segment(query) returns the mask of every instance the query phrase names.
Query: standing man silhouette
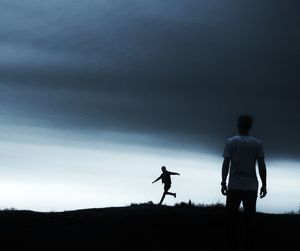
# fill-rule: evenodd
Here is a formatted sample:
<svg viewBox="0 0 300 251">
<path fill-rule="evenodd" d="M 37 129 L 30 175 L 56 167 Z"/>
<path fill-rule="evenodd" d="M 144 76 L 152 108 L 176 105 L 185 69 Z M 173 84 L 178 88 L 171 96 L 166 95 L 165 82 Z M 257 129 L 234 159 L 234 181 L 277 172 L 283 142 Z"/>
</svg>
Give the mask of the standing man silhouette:
<svg viewBox="0 0 300 251">
<path fill-rule="evenodd" d="M 225 146 L 223 155 L 224 159 L 222 169 L 222 175 L 221 190 L 222 194 L 227 196 L 226 201 L 226 206 L 228 214 L 228 249 L 233 251 L 238 249 L 239 238 L 237 232 L 237 216 L 241 201 L 243 203 L 245 226 L 245 240 L 244 244 L 247 251 L 253 250 L 254 240 L 254 217 L 256 210 L 256 205 L 258 189 L 258 182 L 256 174 L 256 161 L 258 164 L 258 169 L 262 184 L 260 191 L 260 198 L 265 197 L 267 193 L 266 184 L 266 167 L 264 159 L 264 153 L 261 141 L 248 135 L 252 127 L 253 118 L 249 115 L 242 115 L 238 118 L 237 125 L 239 134 L 238 135 L 228 139 Z M 227 187 L 226 180 L 229 172 L 229 182 Z"/>
<path fill-rule="evenodd" d="M 161 179 L 162 179 L 162 183 L 164 184 L 164 192 L 161 199 L 159 203 L 159 205 L 161 205 L 165 197 L 165 195 L 171 195 L 175 197 L 176 199 L 176 193 L 174 193 L 168 192 L 171 187 L 172 182 L 171 181 L 171 175 L 180 175 L 179 173 L 167 171 L 166 167 L 164 166 L 161 167 L 162 173 L 156 180 L 155 180 L 151 183 L 154 183 Z"/>
</svg>

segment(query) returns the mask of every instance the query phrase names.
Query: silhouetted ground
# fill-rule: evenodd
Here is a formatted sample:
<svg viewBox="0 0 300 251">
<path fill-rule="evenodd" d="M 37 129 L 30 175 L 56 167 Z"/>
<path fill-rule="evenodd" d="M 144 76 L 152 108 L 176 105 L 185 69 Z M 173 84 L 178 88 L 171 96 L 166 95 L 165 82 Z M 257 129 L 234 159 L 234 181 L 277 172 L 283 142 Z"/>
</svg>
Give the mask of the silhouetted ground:
<svg viewBox="0 0 300 251">
<path fill-rule="evenodd" d="M 199 207 L 184 205 L 172 207 L 149 205 L 135 205 L 128 207 L 80 210 L 56 213 L 40 213 L 29 211 L 16 211 L 10 210 L 0 211 L 0 222 L 1 250 L 24 250 L 141 250 L 194 250 L 224 250 L 225 234 L 225 210 L 222 206 L 208 207 Z M 300 215 L 285 215 L 257 214 L 257 239 L 256 250 L 299 250 L 299 237 Z M 4 245 L 9 246 L 3 249 Z"/>
</svg>

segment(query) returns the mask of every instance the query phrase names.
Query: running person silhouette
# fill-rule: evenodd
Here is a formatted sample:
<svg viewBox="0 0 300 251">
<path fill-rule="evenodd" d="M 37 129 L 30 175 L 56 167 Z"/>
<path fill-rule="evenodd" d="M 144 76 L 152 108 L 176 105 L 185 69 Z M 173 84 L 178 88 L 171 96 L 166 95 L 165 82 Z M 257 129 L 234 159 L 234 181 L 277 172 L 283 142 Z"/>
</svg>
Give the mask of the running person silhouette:
<svg viewBox="0 0 300 251">
<path fill-rule="evenodd" d="M 161 199 L 159 203 L 159 205 L 161 205 L 165 197 L 165 195 L 171 195 L 175 197 L 176 199 L 176 193 L 174 193 L 168 192 L 171 187 L 172 182 L 171 181 L 171 175 L 180 175 L 179 173 L 167 171 L 166 167 L 164 166 L 161 167 L 162 173 L 156 180 L 155 180 L 151 183 L 154 183 L 161 179 L 163 184 L 164 184 L 164 192 Z"/>
</svg>

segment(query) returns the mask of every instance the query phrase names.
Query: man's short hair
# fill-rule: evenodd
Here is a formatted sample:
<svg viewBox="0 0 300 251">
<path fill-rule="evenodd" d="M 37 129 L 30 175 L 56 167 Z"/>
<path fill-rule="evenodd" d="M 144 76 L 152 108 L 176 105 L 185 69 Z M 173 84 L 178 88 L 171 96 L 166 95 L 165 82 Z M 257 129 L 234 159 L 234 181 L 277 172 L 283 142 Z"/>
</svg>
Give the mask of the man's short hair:
<svg viewBox="0 0 300 251">
<path fill-rule="evenodd" d="M 253 120 L 252 116 L 251 116 L 247 114 L 242 114 L 244 115 L 240 115 L 238 119 L 237 124 L 238 129 L 249 131 L 252 127 Z"/>
</svg>

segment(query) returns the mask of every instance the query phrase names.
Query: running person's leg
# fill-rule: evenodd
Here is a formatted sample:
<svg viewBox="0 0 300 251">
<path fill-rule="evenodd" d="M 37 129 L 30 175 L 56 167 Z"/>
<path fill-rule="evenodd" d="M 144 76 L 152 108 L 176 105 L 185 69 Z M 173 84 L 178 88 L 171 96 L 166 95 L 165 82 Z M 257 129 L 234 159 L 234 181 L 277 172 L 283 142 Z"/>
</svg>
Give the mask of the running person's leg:
<svg viewBox="0 0 300 251">
<path fill-rule="evenodd" d="M 169 188 L 170 190 L 170 185 L 169 184 L 165 184 L 164 187 L 164 191 L 161 199 L 159 203 L 160 206 L 164 200 L 165 196 L 168 192 Z"/>
<path fill-rule="evenodd" d="M 172 196 L 176 197 L 176 195 L 177 194 L 168 192 L 169 188 L 170 190 L 171 184 L 165 184 L 164 187 L 164 192 L 161 199 L 159 203 L 160 206 L 164 200 L 165 196 L 168 195 L 174 195 Z"/>
<path fill-rule="evenodd" d="M 174 193 L 168 192 L 171 187 L 171 184 L 166 184 L 165 187 L 165 194 L 167 195 L 171 195 L 175 197 L 176 199 L 176 193 Z"/>
<path fill-rule="evenodd" d="M 161 199 L 159 203 L 160 206 L 164 200 L 166 194 L 165 191 L 164 191 Z"/>
</svg>

